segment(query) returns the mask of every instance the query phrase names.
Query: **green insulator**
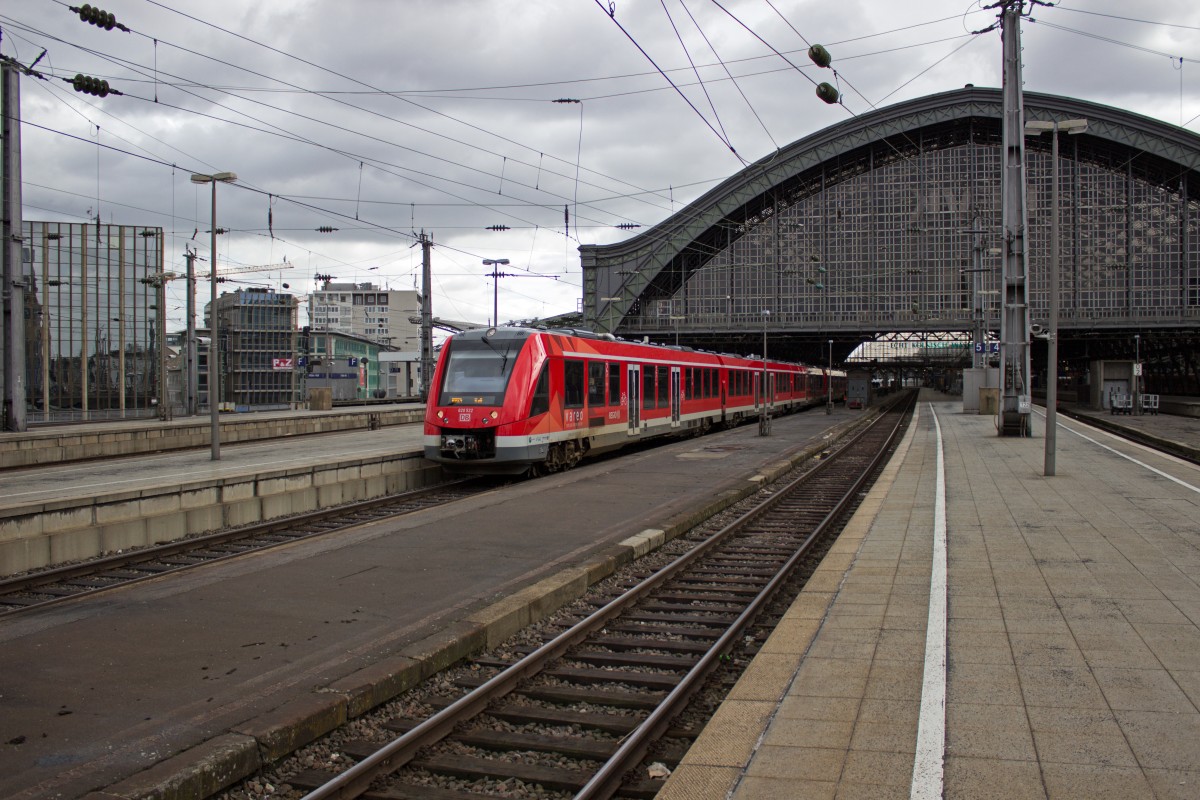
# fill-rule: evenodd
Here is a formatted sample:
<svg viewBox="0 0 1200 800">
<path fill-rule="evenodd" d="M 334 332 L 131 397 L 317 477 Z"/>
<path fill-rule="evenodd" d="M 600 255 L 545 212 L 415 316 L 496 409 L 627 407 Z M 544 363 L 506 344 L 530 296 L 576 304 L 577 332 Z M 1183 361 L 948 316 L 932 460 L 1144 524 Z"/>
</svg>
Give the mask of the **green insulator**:
<svg viewBox="0 0 1200 800">
<path fill-rule="evenodd" d="M 831 56 L 825 47 L 819 44 L 813 44 L 808 51 L 808 55 L 815 65 L 821 68 L 828 68 L 831 63 Z"/>
<path fill-rule="evenodd" d="M 836 104 L 839 100 L 840 94 L 834 86 L 826 82 L 817 85 L 816 92 L 817 96 L 823 101 L 828 104 Z"/>
</svg>

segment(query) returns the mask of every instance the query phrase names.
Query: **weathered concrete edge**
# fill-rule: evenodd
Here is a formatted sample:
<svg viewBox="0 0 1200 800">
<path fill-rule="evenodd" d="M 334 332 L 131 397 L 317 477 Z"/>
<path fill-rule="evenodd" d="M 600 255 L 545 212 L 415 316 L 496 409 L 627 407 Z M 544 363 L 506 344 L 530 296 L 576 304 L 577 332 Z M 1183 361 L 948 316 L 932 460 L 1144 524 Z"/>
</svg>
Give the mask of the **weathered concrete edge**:
<svg viewBox="0 0 1200 800">
<path fill-rule="evenodd" d="M 809 446 L 748 476 L 742 486 L 721 491 L 703 506 L 663 520 L 658 528 L 647 528 L 583 562 L 567 568 L 476 612 L 398 653 L 233 728 L 230 732 L 184 751 L 155 766 L 88 796 L 85 800 L 203 800 L 328 733 L 346 721 L 388 701 L 459 660 L 490 649 L 523 628 L 581 596 L 592 585 L 751 494 L 800 463 L 819 455 L 829 445 L 821 443 Z M 832 440 L 862 423 L 862 417 L 837 429 Z"/>
</svg>

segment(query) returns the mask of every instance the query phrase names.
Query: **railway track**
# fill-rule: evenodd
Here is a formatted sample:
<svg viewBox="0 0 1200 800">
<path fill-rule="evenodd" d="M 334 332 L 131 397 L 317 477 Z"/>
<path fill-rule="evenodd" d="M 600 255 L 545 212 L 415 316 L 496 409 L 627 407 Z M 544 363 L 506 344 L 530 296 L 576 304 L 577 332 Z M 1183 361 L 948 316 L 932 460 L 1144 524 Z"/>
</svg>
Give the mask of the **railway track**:
<svg viewBox="0 0 1200 800">
<path fill-rule="evenodd" d="M 18 613 L 208 564 L 291 543 L 380 519 L 407 514 L 460 499 L 490 488 L 494 484 L 473 480 L 459 480 L 435 486 L 233 529 L 197 536 L 70 565 L 30 573 L 0 581 L 0 618 Z"/>
<path fill-rule="evenodd" d="M 454 697 L 430 692 L 421 701 L 421 711 L 392 719 L 383 727 L 400 735 L 386 744 L 364 741 L 345 743 L 340 750 L 358 762 L 339 774 L 309 770 L 288 779 L 292 788 L 310 790 L 304 800 L 362 797 L 391 799 L 478 800 L 485 795 L 596 798 L 613 796 L 651 798 L 662 785 L 660 776 L 678 762 L 697 730 L 679 720 L 691 701 L 740 648 L 766 637 L 752 627 L 765 617 L 780 613 L 798 589 L 797 573 L 813 567 L 878 472 L 910 414 L 912 401 L 893 409 L 822 462 L 669 563 L 626 588 L 595 601 L 595 612 L 509 659 L 482 658 L 460 672 Z"/>
<path fill-rule="evenodd" d="M 1133 427 L 1116 419 L 1110 420 L 1101 415 L 1080 413 L 1069 408 L 1059 406 L 1057 413 L 1108 432 L 1125 439 L 1177 457 L 1194 464 L 1200 465 L 1200 449 L 1180 441 L 1173 441 Z"/>
</svg>

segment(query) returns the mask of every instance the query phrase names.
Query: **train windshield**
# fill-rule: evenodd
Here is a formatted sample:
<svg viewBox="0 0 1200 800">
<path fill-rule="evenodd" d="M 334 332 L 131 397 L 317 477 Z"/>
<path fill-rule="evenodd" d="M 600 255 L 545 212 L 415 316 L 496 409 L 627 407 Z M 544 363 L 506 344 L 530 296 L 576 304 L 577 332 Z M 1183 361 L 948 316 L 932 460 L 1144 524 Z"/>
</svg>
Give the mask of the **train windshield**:
<svg viewBox="0 0 1200 800">
<path fill-rule="evenodd" d="M 449 354 L 443 377 L 439 405 L 467 405 L 498 406 L 503 404 L 505 391 L 523 341 L 516 339 L 452 339 L 448 345 Z"/>
</svg>

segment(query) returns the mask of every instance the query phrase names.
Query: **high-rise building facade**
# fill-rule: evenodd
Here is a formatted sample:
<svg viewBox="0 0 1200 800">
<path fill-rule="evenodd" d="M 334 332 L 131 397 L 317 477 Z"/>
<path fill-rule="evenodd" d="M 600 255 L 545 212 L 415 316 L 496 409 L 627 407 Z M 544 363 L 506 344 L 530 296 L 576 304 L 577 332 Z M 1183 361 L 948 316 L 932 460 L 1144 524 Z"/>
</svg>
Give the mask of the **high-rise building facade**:
<svg viewBox="0 0 1200 800">
<path fill-rule="evenodd" d="M 411 349 L 419 343 L 420 326 L 409 319 L 421 314 L 419 295 L 415 290 L 396 290 L 382 289 L 372 284 L 337 283 L 326 281 L 321 289 L 312 293 L 309 300 L 309 313 L 310 325 L 313 330 L 348 333 L 400 349 Z"/>
<path fill-rule="evenodd" d="M 163 359 L 162 290 L 163 240 L 161 227 L 26 221 L 22 225 L 25 326 L 23 352 L 15 355 L 24 361 L 26 420 L 31 423 L 125 418 L 157 415 Z"/>
<path fill-rule="evenodd" d="M 218 386 L 218 400 L 224 408 L 235 410 L 265 410 L 290 408 L 297 400 L 297 297 L 267 288 L 248 288 L 220 295 L 216 300 L 220 354 L 220 382 Z M 212 308 L 207 308 L 207 323 L 211 326 Z"/>
</svg>

